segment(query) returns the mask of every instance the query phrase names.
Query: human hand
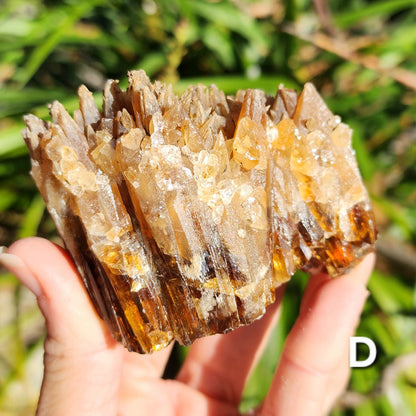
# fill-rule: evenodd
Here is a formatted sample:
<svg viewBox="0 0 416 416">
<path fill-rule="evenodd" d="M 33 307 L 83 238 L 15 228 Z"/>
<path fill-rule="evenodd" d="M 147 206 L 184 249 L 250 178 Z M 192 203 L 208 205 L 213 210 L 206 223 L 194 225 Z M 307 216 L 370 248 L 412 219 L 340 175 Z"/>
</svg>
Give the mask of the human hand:
<svg viewBox="0 0 416 416">
<path fill-rule="evenodd" d="M 44 360 L 45 368 L 37 415 L 71 416 L 160 415 L 221 416 L 238 415 L 238 408 L 245 383 L 279 315 L 279 306 L 283 290 L 279 287 L 275 304 L 271 305 L 263 318 L 246 327 L 242 327 L 226 335 L 216 335 L 198 340 L 193 344 L 175 381 L 160 379 L 172 347 L 146 356 L 129 352 L 114 340 L 94 309 L 70 258 L 64 250 L 44 239 L 28 238 L 14 243 L 6 253 L 0 255 L 0 261 L 36 295 L 39 306 L 46 320 L 47 334 Z M 349 338 L 353 334 L 368 292 L 365 287 L 374 263 L 374 255 L 368 255 L 350 274 L 333 279 L 323 273 L 311 276 L 303 298 L 299 316 L 288 337 L 269 392 L 262 406 L 254 414 L 264 416 L 322 416 L 329 410 L 346 385 L 349 376 L 348 359 Z"/>
</svg>

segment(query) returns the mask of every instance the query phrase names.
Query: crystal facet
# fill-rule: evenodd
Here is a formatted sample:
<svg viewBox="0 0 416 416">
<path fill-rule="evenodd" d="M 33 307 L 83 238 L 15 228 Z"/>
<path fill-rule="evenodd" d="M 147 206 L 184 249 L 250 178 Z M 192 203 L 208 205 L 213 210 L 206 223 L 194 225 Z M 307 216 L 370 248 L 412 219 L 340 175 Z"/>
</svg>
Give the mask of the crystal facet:
<svg viewBox="0 0 416 416">
<path fill-rule="evenodd" d="M 170 87 L 159 82 L 151 83 L 143 71 L 131 71 L 129 75 L 129 88 L 123 92 L 116 81 L 108 81 L 105 87 L 103 109 L 99 111 L 90 92 L 83 85 L 79 90 L 79 108 L 72 118 L 60 103 L 54 102 L 50 108 L 52 123 L 46 123 L 31 115 L 25 117 L 26 128 L 23 134 L 31 155 L 32 174 L 61 235 L 76 264 L 95 306 L 115 337 L 131 350 L 146 353 L 164 348 L 174 339 L 187 346 L 201 336 L 227 332 L 262 316 L 266 307 L 274 301 L 275 288 L 289 279 L 296 270 L 323 267 L 333 276 L 343 273 L 374 248 L 376 233 L 373 215 L 366 190 L 363 186 L 351 146 L 351 130 L 330 112 L 312 84 L 306 84 L 301 94 L 279 86 L 276 97 L 267 96 L 260 90 L 239 91 L 234 97 L 227 97 L 214 85 L 207 88 L 200 85 L 191 87 L 178 98 Z"/>
</svg>

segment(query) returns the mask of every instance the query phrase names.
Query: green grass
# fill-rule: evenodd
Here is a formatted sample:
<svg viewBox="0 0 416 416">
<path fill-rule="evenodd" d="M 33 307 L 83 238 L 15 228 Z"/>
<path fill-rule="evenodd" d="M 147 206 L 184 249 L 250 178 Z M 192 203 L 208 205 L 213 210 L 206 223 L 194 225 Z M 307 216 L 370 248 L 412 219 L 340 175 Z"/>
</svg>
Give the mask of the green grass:
<svg viewBox="0 0 416 416">
<path fill-rule="evenodd" d="M 359 402 L 342 400 L 332 415 L 416 415 L 415 368 L 400 372 L 390 385 L 381 385 L 386 371 L 399 358 L 416 350 L 416 270 L 409 258 L 416 253 L 416 64 L 416 0 L 366 0 L 319 2 L 329 4 L 329 13 L 319 16 L 311 2 L 288 0 L 280 2 L 179 0 L 143 1 L 142 6 L 132 0 L 110 2 L 105 0 L 42 2 L 38 0 L 3 0 L 0 14 L 0 245 L 8 245 L 17 238 L 36 234 L 54 239 L 57 234 L 29 175 L 30 163 L 20 132 L 23 128 L 22 115 L 31 112 L 43 118 L 48 118 L 47 104 L 58 98 L 72 112 L 77 106 L 76 89 L 81 84 L 87 84 L 99 102 L 104 79 L 118 78 L 125 87 L 126 70 L 144 68 L 152 78 L 172 82 L 178 93 L 191 83 L 216 84 L 229 94 L 243 88 L 261 88 L 272 94 L 281 82 L 290 87 L 299 88 L 304 82 L 313 81 L 332 109 L 354 128 L 353 142 L 358 163 L 374 204 L 381 238 L 404 250 L 380 250 L 378 267 L 369 284 L 370 294 L 357 334 L 371 337 L 379 347 L 379 358 L 372 368 L 353 370 L 349 390 L 360 395 Z M 284 301 L 282 318 L 258 367 L 247 385 L 242 406 L 248 408 L 259 403 L 267 391 L 284 339 L 296 316 L 298 301 L 304 285 L 304 277 L 293 281 Z M 32 312 L 19 316 L 21 289 L 9 274 L 0 274 L 0 290 L 11 290 L 15 295 L 16 319 L 0 329 L 0 344 L 14 346 L 10 367 L 0 373 L 0 413 L 11 415 L 1 408 L 8 400 L 10 392 L 7 387 L 24 379 L 28 358 L 35 341 L 28 345 L 19 330 L 22 321 L 28 321 Z M 336 37 L 345 47 L 331 52 L 330 38 Z M 318 48 L 315 35 L 319 32 L 327 36 Z M 6 351 L 0 348 L 0 363 L 6 359 Z M 353 51 L 350 60 L 339 53 Z M 24 414 L 33 414 L 32 403 Z"/>
</svg>

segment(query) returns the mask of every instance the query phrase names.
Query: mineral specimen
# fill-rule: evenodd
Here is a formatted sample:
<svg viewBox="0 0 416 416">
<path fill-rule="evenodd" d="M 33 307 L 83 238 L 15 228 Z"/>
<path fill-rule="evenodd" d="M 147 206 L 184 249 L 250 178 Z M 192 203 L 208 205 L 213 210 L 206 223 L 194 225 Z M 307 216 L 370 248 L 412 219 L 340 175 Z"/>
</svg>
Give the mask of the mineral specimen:
<svg viewBox="0 0 416 416">
<path fill-rule="evenodd" d="M 306 84 L 301 94 L 279 86 L 276 97 L 267 96 L 260 90 L 239 91 L 235 97 L 227 97 L 214 85 L 207 88 L 200 85 L 191 87 L 178 98 L 170 87 L 158 82 L 152 84 L 143 71 L 129 72 L 129 88 L 123 92 L 116 81 L 108 81 L 105 87 L 103 109 L 99 111 L 90 92 L 83 85 L 79 90 L 79 107 L 72 119 L 60 103 L 54 102 L 50 108 L 53 123 L 47 123 L 31 115 L 25 117 L 26 127 L 23 134 L 31 155 L 32 174 L 61 235 L 77 266 L 93 302 L 115 337 L 131 350 L 146 353 L 164 348 L 174 339 L 187 346 L 199 337 L 226 332 L 259 318 L 273 301 L 275 288 L 289 279 L 296 270 L 322 266 L 333 276 L 343 273 L 374 247 L 376 231 L 367 193 L 362 183 L 351 146 L 351 130 L 330 112 L 312 84 Z"/>
</svg>

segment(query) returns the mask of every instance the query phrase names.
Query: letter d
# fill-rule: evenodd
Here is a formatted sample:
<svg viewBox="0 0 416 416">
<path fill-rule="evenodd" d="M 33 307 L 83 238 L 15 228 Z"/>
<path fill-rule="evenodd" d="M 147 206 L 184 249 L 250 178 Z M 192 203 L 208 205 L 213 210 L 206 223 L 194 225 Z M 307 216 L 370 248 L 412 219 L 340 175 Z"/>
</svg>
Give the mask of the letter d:
<svg viewBox="0 0 416 416">
<path fill-rule="evenodd" d="M 377 354 L 377 349 L 375 343 L 370 339 L 366 337 L 350 337 L 349 364 L 351 368 L 364 368 L 368 367 L 373 364 L 376 358 Z M 357 346 L 359 343 L 366 344 L 369 349 L 369 356 L 364 360 L 357 360 Z"/>
</svg>

